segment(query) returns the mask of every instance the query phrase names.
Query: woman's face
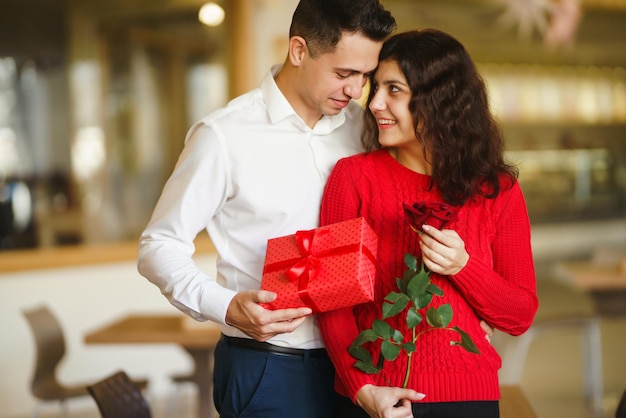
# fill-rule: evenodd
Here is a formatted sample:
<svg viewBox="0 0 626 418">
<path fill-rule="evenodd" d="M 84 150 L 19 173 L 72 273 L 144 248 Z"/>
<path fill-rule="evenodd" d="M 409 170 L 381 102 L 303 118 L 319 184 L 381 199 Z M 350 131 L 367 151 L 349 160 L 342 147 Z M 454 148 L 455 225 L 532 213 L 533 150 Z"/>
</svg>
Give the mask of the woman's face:
<svg viewBox="0 0 626 418">
<path fill-rule="evenodd" d="M 413 118 L 409 108 L 412 93 L 403 74 L 395 60 L 385 60 L 380 63 L 374 76 L 375 84 L 375 93 L 368 107 L 376 120 L 379 132 L 379 143 L 384 147 L 418 146 Z"/>
</svg>

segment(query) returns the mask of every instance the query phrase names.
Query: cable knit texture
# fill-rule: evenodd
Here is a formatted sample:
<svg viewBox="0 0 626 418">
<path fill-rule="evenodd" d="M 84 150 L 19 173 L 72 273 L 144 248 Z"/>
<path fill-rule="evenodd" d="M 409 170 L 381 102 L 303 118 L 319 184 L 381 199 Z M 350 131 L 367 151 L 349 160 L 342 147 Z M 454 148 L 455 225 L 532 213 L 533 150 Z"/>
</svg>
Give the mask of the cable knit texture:
<svg viewBox="0 0 626 418">
<path fill-rule="evenodd" d="M 432 329 L 417 340 L 417 351 L 413 356 L 409 387 L 426 394 L 425 402 L 496 400 L 500 397 L 497 373 L 501 365 L 501 358 L 486 339 L 480 323 L 481 318 L 497 329 L 518 336 L 530 327 L 538 306 L 534 269 L 530 241 L 530 227 L 525 202 L 517 181 L 512 187 L 504 188 L 495 199 L 478 197 L 465 204 L 460 210 L 456 221 L 446 226 L 459 234 L 470 257 L 468 264 L 455 276 L 431 276 L 432 280 L 444 290 L 444 297 L 434 297 L 430 307 L 450 302 L 454 313 L 450 326 L 458 326 L 470 334 L 482 354 L 472 354 L 457 346 L 450 346 L 450 340 L 460 338 L 456 332 Z M 342 159 L 337 163 L 327 183 L 322 205 L 321 224 L 325 225 L 361 216 L 366 218 L 379 237 L 375 302 L 317 315 L 327 348 L 337 370 L 336 390 L 354 401 L 358 390 L 366 384 L 401 387 L 405 374 L 407 357 L 404 352 L 394 362 L 387 362 L 379 374 L 369 375 L 353 367 L 356 360 L 348 354 L 348 348 L 361 330 L 370 328 L 373 320 L 382 317 L 381 309 L 384 297 L 391 291 L 397 291 L 396 278 L 401 277 L 404 270 L 403 256 L 407 251 L 420 256 L 418 237 L 406 224 L 402 205 L 423 201 L 443 201 L 436 188 L 430 187 L 431 177 L 413 172 L 395 161 L 385 149 Z M 409 336 L 404 315 L 400 314 L 387 321 L 395 328 Z M 368 347 L 376 360 L 380 353 L 380 344 L 374 343 Z M 417 331 L 426 328 L 421 323 Z"/>
</svg>

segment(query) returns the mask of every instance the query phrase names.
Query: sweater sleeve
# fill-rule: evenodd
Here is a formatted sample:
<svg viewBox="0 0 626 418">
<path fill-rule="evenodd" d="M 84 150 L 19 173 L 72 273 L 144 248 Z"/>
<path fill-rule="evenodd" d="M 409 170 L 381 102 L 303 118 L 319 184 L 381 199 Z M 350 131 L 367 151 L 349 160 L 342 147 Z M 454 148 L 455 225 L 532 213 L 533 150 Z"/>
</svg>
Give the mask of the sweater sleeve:
<svg viewBox="0 0 626 418">
<path fill-rule="evenodd" d="M 493 266 L 478 257 L 471 256 L 466 266 L 457 274 L 451 277 L 456 286 L 474 308 L 480 317 L 495 328 L 513 335 L 519 335 L 526 331 L 531 325 L 538 307 L 535 272 L 532 255 L 530 236 L 530 225 L 524 197 L 517 181 L 512 188 L 501 193 L 496 204 L 500 212 L 495 214 L 495 236 L 492 244 Z"/>
<path fill-rule="evenodd" d="M 370 383 L 374 384 L 374 380 L 368 375 L 360 371 L 353 366 L 356 360 L 349 354 L 348 349 L 359 333 L 353 307 L 348 307 L 316 315 L 319 325 L 329 355 L 335 367 L 337 376 L 350 398 L 355 402 L 356 395 L 359 389 L 366 384 Z M 327 183 L 322 201 L 320 220 L 320 225 L 326 225 L 351 219 L 360 216 L 360 202 L 353 177 L 349 169 L 349 165 L 340 160 L 331 173 Z"/>
</svg>

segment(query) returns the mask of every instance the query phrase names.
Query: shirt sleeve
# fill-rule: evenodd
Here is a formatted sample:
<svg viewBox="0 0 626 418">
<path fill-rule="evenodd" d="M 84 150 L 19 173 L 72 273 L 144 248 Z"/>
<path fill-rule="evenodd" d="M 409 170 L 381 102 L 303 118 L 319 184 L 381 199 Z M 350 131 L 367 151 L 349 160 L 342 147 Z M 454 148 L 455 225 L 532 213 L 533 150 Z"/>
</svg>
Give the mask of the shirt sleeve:
<svg viewBox="0 0 626 418">
<path fill-rule="evenodd" d="M 223 287 L 196 266 L 192 258 L 195 248 L 193 242 L 198 233 L 207 227 L 209 221 L 217 212 L 229 194 L 229 172 L 227 156 L 214 129 L 200 122 L 190 130 L 183 150 L 172 174 L 166 183 L 147 226 L 141 235 L 138 247 L 138 272 L 159 287 L 164 296 L 178 309 L 198 320 L 211 320 L 225 325 L 226 310 L 236 292 Z"/>
<path fill-rule="evenodd" d="M 316 315 L 327 351 L 335 367 L 337 376 L 347 391 L 350 398 L 355 402 L 356 395 L 360 388 L 369 383 L 376 384 L 370 376 L 354 367 L 355 359 L 349 353 L 348 349 L 359 333 L 353 307 L 348 307 Z M 349 165 L 341 159 L 336 165 L 330 175 L 323 195 L 320 219 L 320 225 L 326 225 L 360 217 L 360 201 L 355 185 L 355 181 L 349 169 Z"/>
<path fill-rule="evenodd" d="M 526 331 L 531 325 L 538 307 L 538 300 L 536 290 L 536 280 L 531 248 L 530 225 L 524 198 L 517 181 L 511 189 L 501 192 L 497 205 L 499 210 L 494 221 L 495 227 L 495 236 L 492 244 L 493 266 L 478 257 L 471 256 L 467 264 L 458 274 L 450 277 L 477 312 L 479 316 L 493 327 L 513 335 L 519 335 Z"/>
</svg>

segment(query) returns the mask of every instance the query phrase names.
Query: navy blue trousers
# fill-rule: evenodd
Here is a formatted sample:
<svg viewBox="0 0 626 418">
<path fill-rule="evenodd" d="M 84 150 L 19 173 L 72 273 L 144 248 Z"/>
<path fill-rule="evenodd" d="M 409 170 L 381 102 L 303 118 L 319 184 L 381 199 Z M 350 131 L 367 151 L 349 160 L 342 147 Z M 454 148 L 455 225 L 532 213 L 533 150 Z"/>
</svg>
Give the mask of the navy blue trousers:
<svg viewBox="0 0 626 418">
<path fill-rule="evenodd" d="M 333 388 L 334 376 L 334 368 L 329 358 L 311 358 L 276 354 L 251 350 L 243 348 L 230 346 L 223 339 L 218 342 L 215 353 L 214 380 L 214 400 L 216 408 L 222 418 L 331 418 L 336 396 Z"/>
</svg>

